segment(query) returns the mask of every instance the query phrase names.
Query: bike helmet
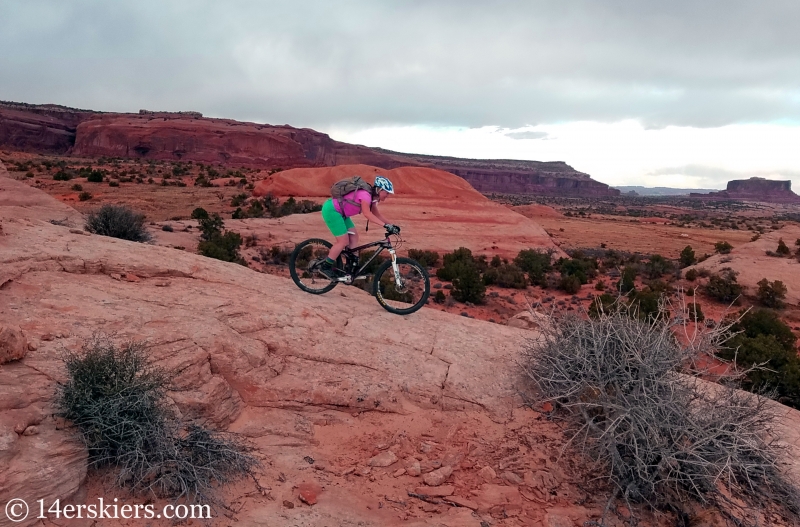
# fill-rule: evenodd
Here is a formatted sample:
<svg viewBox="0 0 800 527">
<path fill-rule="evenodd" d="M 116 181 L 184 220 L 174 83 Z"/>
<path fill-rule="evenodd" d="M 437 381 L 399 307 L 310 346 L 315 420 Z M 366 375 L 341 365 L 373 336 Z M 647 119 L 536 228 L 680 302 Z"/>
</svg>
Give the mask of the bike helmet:
<svg viewBox="0 0 800 527">
<path fill-rule="evenodd" d="M 376 176 L 374 183 L 374 187 L 377 189 L 386 191 L 390 194 L 394 194 L 392 182 L 388 179 L 382 176 Z"/>
</svg>

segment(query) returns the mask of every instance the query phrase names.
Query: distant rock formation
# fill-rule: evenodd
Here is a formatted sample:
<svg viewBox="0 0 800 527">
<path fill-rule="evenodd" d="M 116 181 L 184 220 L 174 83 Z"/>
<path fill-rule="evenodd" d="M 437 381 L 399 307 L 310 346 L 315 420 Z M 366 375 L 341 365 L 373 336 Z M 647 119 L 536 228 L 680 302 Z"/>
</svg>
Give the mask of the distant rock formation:
<svg viewBox="0 0 800 527">
<path fill-rule="evenodd" d="M 753 177 L 746 180 L 733 180 L 728 182 L 726 190 L 717 192 L 712 192 L 707 194 L 695 193 L 689 195 L 693 197 L 712 199 L 735 199 L 782 203 L 800 203 L 800 197 L 791 190 L 791 180 L 769 180 L 759 177 Z"/>
<path fill-rule="evenodd" d="M 186 160 L 267 168 L 302 168 L 362 164 L 388 169 L 404 166 L 417 166 L 447 171 L 462 177 L 480 192 L 582 196 L 617 196 L 619 192 L 562 162 L 545 162 L 514 160 L 483 160 L 401 153 L 335 141 L 325 134 L 309 129 L 299 129 L 287 125 L 276 126 L 222 119 L 203 118 L 199 112 L 163 112 L 142 110 L 137 114 L 115 114 L 73 109 L 54 105 L 33 105 L 0 102 L 0 144 L 17 150 L 88 157 L 127 157 L 177 161 Z"/>
</svg>

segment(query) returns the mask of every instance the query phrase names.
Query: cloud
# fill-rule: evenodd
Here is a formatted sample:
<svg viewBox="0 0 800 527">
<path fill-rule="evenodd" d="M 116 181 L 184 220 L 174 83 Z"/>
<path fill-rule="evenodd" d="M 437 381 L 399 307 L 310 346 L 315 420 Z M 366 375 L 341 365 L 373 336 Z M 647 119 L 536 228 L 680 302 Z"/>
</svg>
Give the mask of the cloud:
<svg viewBox="0 0 800 527">
<path fill-rule="evenodd" d="M 504 134 L 504 135 L 513 139 L 519 140 L 532 139 L 545 139 L 548 137 L 548 133 L 544 132 L 534 131 L 523 131 L 519 132 L 509 132 Z"/>
<path fill-rule="evenodd" d="M 0 99 L 58 103 L 104 110 L 198 110 L 210 115 L 311 127 L 422 124 L 444 126 L 521 128 L 527 124 L 578 121 L 615 122 L 632 118 L 650 129 L 671 126 L 717 127 L 732 123 L 781 121 L 800 123 L 800 37 L 795 21 L 800 19 L 800 2 L 780 0 L 636 1 L 629 0 L 552 2 L 543 0 L 500 0 L 490 3 L 467 0 L 420 1 L 282 2 L 277 1 L 141 0 L 135 3 L 91 1 L 2 0 L 0 23 Z"/>
</svg>

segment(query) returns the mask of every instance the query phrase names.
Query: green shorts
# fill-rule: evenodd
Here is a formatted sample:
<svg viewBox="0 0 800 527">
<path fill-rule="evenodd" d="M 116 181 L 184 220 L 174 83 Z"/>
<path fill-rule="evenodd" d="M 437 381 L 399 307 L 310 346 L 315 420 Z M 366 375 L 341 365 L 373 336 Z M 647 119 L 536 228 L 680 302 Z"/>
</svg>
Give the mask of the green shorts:
<svg viewBox="0 0 800 527">
<path fill-rule="evenodd" d="M 350 218 L 344 218 L 334 207 L 332 199 L 328 199 L 323 205 L 321 211 L 323 219 L 334 236 L 337 237 L 347 234 L 348 230 L 355 232 L 355 226 L 353 222 Z"/>
</svg>

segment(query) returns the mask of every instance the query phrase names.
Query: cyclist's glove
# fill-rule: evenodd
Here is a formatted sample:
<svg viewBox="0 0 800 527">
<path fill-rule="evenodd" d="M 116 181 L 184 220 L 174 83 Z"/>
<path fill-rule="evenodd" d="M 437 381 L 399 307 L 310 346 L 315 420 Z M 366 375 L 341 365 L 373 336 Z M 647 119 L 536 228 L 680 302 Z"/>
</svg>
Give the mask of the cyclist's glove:
<svg viewBox="0 0 800 527">
<path fill-rule="evenodd" d="M 392 235 L 396 235 L 400 233 L 400 227 L 392 224 L 387 224 L 383 226 L 386 230 L 387 234 Z"/>
</svg>

